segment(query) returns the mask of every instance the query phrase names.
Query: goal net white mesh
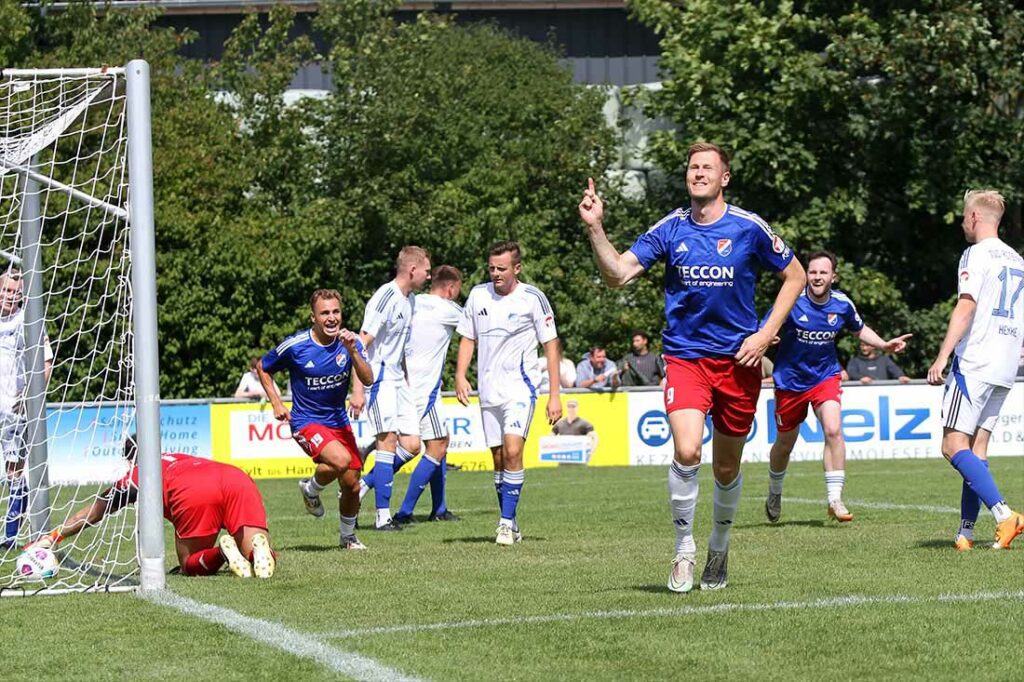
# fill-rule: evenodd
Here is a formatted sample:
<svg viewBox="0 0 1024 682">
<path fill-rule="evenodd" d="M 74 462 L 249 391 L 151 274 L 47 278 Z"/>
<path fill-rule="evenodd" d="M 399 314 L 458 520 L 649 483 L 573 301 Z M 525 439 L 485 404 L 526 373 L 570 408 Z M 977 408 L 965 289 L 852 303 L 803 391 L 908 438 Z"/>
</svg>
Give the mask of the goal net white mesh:
<svg viewBox="0 0 1024 682">
<path fill-rule="evenodd" d="M 0 78 L 0 434 L 4 471 L 0 500 L 3 522 L 0 555 L 0 594 L 119 589 L 137 583 L 136 514 L 133 506 L 109 516 L 58 545 L 59 568 L 55 576 L 44 579 L 22 576 L 15 564 L 23 546 L 89 504 L 127 471 L 121 445 L 135 426 L 131 270 L 127 209 L 128 187 L 125 82 L 121 69 L 57 71 L 5 71 Z"/>
</svg>

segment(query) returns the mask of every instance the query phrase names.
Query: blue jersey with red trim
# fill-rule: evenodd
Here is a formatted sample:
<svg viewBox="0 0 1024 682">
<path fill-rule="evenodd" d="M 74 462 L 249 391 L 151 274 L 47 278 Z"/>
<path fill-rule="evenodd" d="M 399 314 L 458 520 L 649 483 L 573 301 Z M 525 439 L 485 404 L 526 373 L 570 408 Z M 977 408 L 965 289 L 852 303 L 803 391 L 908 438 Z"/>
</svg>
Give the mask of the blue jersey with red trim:
<svg viewBox="0 0 1024 682">
<path fill-rule="evenodd" d="M 855 333 L 862 329 L 864 324 L 851 300 L 842 291 L 832 290 L 829 299 L 824 303 L 816 303 L 805 291 L 798 299 L 779 332 L 780 337 L 773 374 L 773 380 L 777 388 L 795 392 L 803 392 L 840 373 L 841 369 L 836 352 L 835 338 L 844 328 Z M 762 322 L 767 320 L 769 310 Z"/>
<path fill-rule="evenodd" d="M 665 260 L 665 302 L 666 328 L 662 335 L 665 355 L 689 359 L 732 356 L 738 351 L 744 338 L 757 330 L 758 320 L 754 304 L 754 291 L 759 270 L 782 271 L 793 258 L 791 250 L 759 216 L 728 204 L 723 215 L 712 223 L 704 225 L 691 220 L 690 209 L 678 209 L 662 219 L 636 241 L 631 249 L 645 269 L 658 260 Z"/>
<path fill-rule="evenodd" d="M 325 347 L 313 339 L 311 330 L 305 330 L 289 337 L 278 346 L 267 353 L 262 360 L 263 370 L 269 372 L 288 370 L 293 403 L 291 413 L 291 426 L 293 433 L 310 422 L 333 428 L 341 428 L 350 424 L 345 407 L 353 364 L 353 360 L 344 345 L 337 339 Z M 366 360 L 366 354 L 361 341 L 357 340 L 356 347 L 361 356 Z"/>
</svg>

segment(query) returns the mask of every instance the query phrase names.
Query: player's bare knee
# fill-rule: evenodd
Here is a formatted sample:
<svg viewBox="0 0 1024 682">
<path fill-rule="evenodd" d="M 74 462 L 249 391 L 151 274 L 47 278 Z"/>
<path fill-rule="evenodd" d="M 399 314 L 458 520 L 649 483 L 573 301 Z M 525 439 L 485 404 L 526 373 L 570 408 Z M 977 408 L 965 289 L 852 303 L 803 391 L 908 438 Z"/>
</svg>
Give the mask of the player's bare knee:
<svg viewBox="0 0 1024 682">
<path fill-rule="evenodd" d="M 739 474 L 739 462 L 730 462 L 726 463 L 716 462 L 713 466 L 715 480 L 721 484 L 726 485 L 734 481 Z"/>
<path fill-rule="evenodd" d="M 685 466 L 693 466 L 699 464 L 701 460 L 701 444 L 677 444 L 674 449 L 674 456 L 676 461 Z"/>
<path fill-rule="evenodd" d="M 840 425 L 838 424 L 830 424 L 826 426 L 823 426 L 825 441 L 830 445 L 836 445 L 843 442 L 843 433 Z"/>
<path fill-rule="evenodd" d="M 395 452 L 398 444 L 398 437 L 396 433 L 392 432 L 377 434 L 377 445 L 378 449 L 382 449 L 391 452 Z"/>
</svg>

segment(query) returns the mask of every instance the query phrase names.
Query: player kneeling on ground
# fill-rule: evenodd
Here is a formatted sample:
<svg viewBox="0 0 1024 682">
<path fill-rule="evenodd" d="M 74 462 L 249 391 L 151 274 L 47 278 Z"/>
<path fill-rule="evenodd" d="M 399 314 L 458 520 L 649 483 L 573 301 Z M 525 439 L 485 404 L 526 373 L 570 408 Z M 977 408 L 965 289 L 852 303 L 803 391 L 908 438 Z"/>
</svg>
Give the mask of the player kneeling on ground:
<svg viewBox="0 0 1024 682">
<path fill-rule="evenodd" d="M 175 531 L 175 547 L 182 575 L 190 576 L 213 575 L 227 562 L 233 574 L 243 577 L 271 578 L 277 565 L 271 548 L 262 498 L 253 480 L 242 470 L 231 465 L 184 454 L 163 454 L 161 458 L 165 518 L 170 521 Z M 98 523 L 108 514 L 115 513 L 137 501 L 139 474 L 135 461 L 137 445 L 133 436 L 125 441 L 124 456 L 132 466 L 125 476 L 98 496 L 90 505 L 78 511 L 60 526 L 26 546 L 26 550 L 37 547 L 54 548 L 62 540 Z M 217 539 L 221 528 L 229 532 Z"/>
</svg>

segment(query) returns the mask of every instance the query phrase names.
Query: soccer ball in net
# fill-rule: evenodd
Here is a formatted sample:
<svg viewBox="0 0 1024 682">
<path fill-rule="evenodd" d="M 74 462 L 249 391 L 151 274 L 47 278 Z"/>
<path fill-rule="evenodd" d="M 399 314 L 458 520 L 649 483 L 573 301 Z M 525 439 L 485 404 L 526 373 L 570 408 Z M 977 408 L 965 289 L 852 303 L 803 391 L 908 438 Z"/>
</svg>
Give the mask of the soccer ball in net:
<svg viewBox="0 0 1024 682">
<path fill-rule="evenodd" d="M 43 548 L 34 548 L 24 552 L 17 558 L 16 565 L 17 574 L 23 578 L 43 579 L 53 577 L 58 572 L 59 562 L 53 551 Z"/>
</svg>

